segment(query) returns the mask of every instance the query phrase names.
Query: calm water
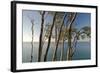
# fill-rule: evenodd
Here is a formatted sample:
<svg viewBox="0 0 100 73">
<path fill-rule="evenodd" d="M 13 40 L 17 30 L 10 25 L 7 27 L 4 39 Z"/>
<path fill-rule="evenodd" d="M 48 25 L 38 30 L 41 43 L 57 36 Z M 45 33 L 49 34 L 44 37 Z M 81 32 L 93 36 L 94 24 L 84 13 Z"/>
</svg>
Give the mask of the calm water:
<svg viewBox="0 0 100 73">
<path fill-rule="evenodd" d="M 76 48 L 76 50 L 73 56 L 73 60 L 84 60 L 92 58 L 91 57 L 91 50 L 90 43 L 88 42 L 78 42 Z M 22 56 L 22 62 L 25 63 L 30 62 L 31 56 L 31 43 L 27 42 L 25 42 L 23 43 Z M 33 51 L 33 62 L 37 62 L 38 54 L 38 48 L 39 44 L 35 42 L 33 46 L 34 46 Z M 54 50 L 54 48 L 55 44 L 53 43 L 52 42 L 48 53 L 48 59 L 47 57 L 48 61 L 51 61 Z M 63 45 L 60 44 L 59 43 L 59 47 L 57 51 L 57 60 L 59 61 L 61 53 L 61 46 Z M 41 58 L 43 62 L 44 54 L 46 49 L 47 43 L 45 43 L 45 44 L 42 51 L 42 55 Z M 67 46 L 67 41 L 64 45 L 65 45 L 64 48 L 64 60 L 66 60 L 66 56 Z"/>
</svg>

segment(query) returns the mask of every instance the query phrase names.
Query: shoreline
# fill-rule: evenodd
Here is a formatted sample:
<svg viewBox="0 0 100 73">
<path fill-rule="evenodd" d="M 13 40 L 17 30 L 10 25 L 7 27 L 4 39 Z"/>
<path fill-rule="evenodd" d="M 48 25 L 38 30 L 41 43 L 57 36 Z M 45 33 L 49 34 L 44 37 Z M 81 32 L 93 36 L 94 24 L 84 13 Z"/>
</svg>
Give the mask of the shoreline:
<svg viewBox="0 0 100 73">
<path fill-rule="evenodd" d="M 91 40 L 77 40 L 77 42 L 91 42 Z M 23 41 L 23 43 L 30 43 L 30 41 Z M 51 43 L 54 43 L 56 41 L 51 41 Z M 69 42 L 67 40 L 64 42 Z M 37 43 L 39 42 L 35 42 L 33 43 Z M 48 42 L 46 41 L 45 41 L 46 43 Z"/>
</svg>

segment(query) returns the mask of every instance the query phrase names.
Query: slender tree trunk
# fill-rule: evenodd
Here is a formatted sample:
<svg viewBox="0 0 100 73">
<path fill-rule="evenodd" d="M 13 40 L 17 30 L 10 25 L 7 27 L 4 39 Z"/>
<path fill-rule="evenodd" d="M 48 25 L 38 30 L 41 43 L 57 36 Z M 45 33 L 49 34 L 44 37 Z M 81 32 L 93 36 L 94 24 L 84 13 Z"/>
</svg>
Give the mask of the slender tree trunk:
<svg viewBox="0 0 100 73">
<path fill-rule="evenodd" d="M 74 38 L 72 43 L 74 43 L 72 45 L 73 51 L 71 56 L 73 56 L 76 50 L 77 40 L 80 34 L 83 34 L 79 32 L 81 31 L 77 32 Z"/>
<path fill-rule="evenodd" d="M 44 20 L 45 10 L 42 14 L 41 24 L 41 28 L 39 41 L 39 45 L 38 58 L 38 62 L 42 61 L 41 60 L 42 47 L 42 40 L 43 32 L 43 28 L 44 24 L 43 26 L 44 22 Z"/>
<path fill-rule="evenodd" d="M 54 48 L 56 48 L 57 40 L 57 31 L 58 29 L 56 23 L 55 25 L 55 47 Z M 54 50 L 56 49 L 52 49 Z"/>
<path fill-rule="evenodd" d="M 63 21 L 61 25 L 59 33 L 57 42 L 55 50 L 53 55 L 53 59 L 51 60 L 55 61 L 56 59 L 57 50 L 59 42 L 62 29 L 64 23 L 65 17 L 66 19 L 67 14 L 65 14 Z"/>
<path fill-rule="evenodd" d="M 64 49 L 64 38 L 63 36 L 62 43 L 61 54 L 60 61 L 63 61 Z"/>
<path fill-rule="evenodd" d="M 68 52 L 66 53 L 68 53 L 67 57 L 68 55 L 67 60 L 71 60 L 72 59 L 71 55 L 72 53 L 71 40 L 71 29 L 69 29 L 68 34 Z"/>
<path fill-rule="evenodd" d="M 32 47 L 31 52 L 31 58 L 30 62 L 32 62 L 33 58 L 33 44 L 34 32 L 34 25 L 32 21 L 32 39 L 31 43 Z"/>
<path fill-rule="evenodd" d="M 63 36 L 62 43 L 61 55 L 60 60 L 63 61 L 64 57 L 64 46 L 65 42 L 66 32 L 67 25 L 65 25 L 64 28 L 65 28 L 63 32 Z M 68 22 L 67 20 L 66 23 Z"/>
<path fill-rule="evenodd" d="M 72 38 L 71 31 L 72 25 L 76 17 L 76 13 L 74 13 L 74 14 L 71 21 L 70 22 L 68 26 L 68 45 L 67 56 L 67 60 L 72 60 L 72 55 L 71 57 L 73 50 L 72 51 L 71 41 L 71 36 Z"/>
<path fill-rule="evenodd" d="M 52 32 L 54 25 L 54 23 L 56 18 L 56 14 L 55 12 L 53 19 L 53 23 L 50 30 L 50 34 L 48 40 L 48 42 L 45 55 L 44 56 L 44 61 L 48 60 L 47 59 L 47 56 L 49 49 L 51 41 Z"/>
<path fill-rule="evenodd" d="M 55 46 L 57 42 L 57 25 L 55 23 Z"/>
<path fill-rule="evenodd" d="M 73 56 L 76 50 L 77 40 L 77 33 L 76 36 L 75 36 L 73 41 L 72 44 L 72 49 L 73 51 L 71 57 Z"/>
</svg>

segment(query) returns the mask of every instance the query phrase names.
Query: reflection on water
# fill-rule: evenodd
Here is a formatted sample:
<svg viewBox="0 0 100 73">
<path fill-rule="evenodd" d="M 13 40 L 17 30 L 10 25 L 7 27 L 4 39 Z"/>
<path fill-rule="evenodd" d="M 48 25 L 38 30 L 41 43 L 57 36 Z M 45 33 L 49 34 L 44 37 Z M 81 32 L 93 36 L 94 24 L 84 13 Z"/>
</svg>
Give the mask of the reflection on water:
<svg viewBox="0 0 100 73">
<path fill-rule="evenodd" d="M 73 60 L 84 60 L 92 58 L 91 57 L 91 51 L 90 42 L 78 42 L 76 48 L 76 50 L 73 56 Z M 23 42 L 22 57 L 22 62 L 25 63 L 30 62 L 31 56 L 31 43 L 27 42 Z M 37 62 L 38 56 L 38 47 L 39 45 L 36 41 L 33 46 L 34 46 L 33 49 L 33 62 Z M 55 44 L 53 43 L 51 43 L 47 58 L 48 61 L 51 61 L 54 50 L 54 48 Z M 59 61 L 61 53 L 61 50 L 62 44 L 59 44 L 59 46 L 57 52 L 57 60 Z M 42 60 L 40 61 L 43 61 L 44 55 L 47 45 L 47 44 L 46 42 L 42 50 L 42 54 L 41 58 Z M 67 45 L 67 41 L 64 45 L 64 54 L 63 52 L 64 56 L 64 60 L 66 60 Z"/>
</svg>

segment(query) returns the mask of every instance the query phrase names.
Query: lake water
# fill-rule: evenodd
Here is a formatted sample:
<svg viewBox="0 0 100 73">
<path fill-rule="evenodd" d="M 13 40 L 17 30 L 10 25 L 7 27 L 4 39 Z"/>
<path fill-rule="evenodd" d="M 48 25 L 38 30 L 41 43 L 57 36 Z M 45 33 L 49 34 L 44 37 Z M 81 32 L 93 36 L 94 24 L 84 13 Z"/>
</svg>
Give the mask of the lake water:
<svg viewBox="0 0 100 73">
<path fill-rule="evenodd" d="M 75 52 L 72 59 L 75 60 L 84 60 L 91 59 L 91 47 L 90 42 L 78 42 L 76 47 L 76 51 Z M 31 58 L 31 43 L 27 42 L 23 42 L 22 55 L 22 63 L 25 63 L 30 62 Z M 35 42 L 33 45 L 34 46 L 33 49 L 33 62 L 37 62 L 38 58 L 38 48 L 39 44 Z M 52 60 L 52 56 L 54 51 L 54 48 L 55 44 L 53 43 L 51 43 L 49 51 L 47 57 L 48 57 L 47 60 L 50 61 Z M 57 61 L 59 61 L 61 53 L 61 46 L 63 45 L 59 44 L 59 47 L 57 51 Z M 43 61 L 44 56 L 47 45 L 47 43 L 45 43 L 43 49 L 42 50 L 41 61 Z M 64 60 L 66 60 L 67 45 L 67 41 L 64 45 Z"/>
</svg>

